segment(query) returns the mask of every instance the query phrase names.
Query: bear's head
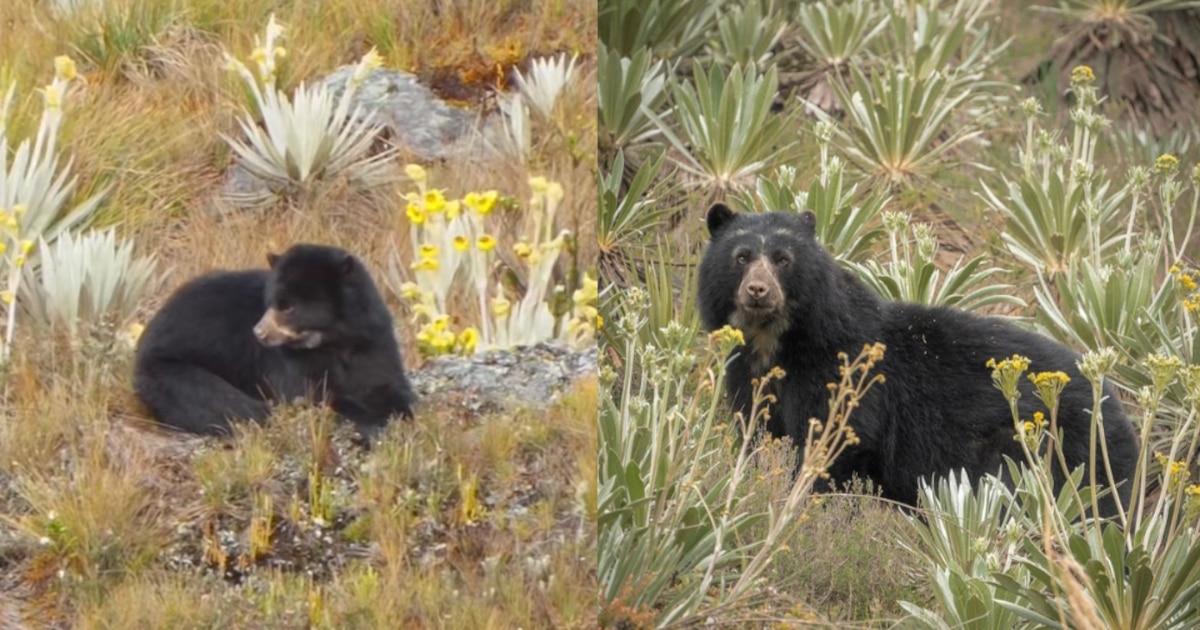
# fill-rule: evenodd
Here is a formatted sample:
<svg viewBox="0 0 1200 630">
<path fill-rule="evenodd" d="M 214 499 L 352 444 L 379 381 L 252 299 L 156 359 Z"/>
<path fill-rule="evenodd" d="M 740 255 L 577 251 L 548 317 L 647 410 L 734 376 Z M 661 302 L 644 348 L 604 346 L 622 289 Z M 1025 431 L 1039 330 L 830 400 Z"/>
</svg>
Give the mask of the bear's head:
<svg viewBox="0 0 1200 630">
<path fill-rule="evenodd" d="M 267 258 L 271 270 L 265 290 L 266 311 L 254 329 L 254 333 L 262 345 L 304 350 L 312 350 L 341 335 L 340 324 L 344 321 L 346 286 L 362 282 L 356 276 L 365 273 L 361 265 L 353 255 L 338 248 L 316 245 L 298 244 L 279 255 L 268 253 Z"/>
<path fill-rule="evenodd" d="M 707 213 L 707 226 L 711 241 L 700 264 L 698 300 L 702 321 L 709 331 L 728 324 L 741 330 L 749 346 L 754 344 L 761 353 L 771 354 L 780 336 L 791 326 L 806 296 L 820 295 L 815 286 L 828 266 L 827 255 L 815 238 L 816 218 L 812 213 L 771 212 L 767 213 L 737 213 L 718 202 Z"/>
</svg>

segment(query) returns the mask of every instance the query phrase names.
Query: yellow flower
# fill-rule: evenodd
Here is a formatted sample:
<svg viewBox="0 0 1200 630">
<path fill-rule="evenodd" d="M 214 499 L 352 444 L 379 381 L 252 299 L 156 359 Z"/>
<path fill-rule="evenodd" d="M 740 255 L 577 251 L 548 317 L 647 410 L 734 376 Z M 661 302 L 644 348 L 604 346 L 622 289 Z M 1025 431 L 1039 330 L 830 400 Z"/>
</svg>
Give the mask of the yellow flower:
<svg viewBox="0 0 1200 630">
<path fill-rule="evenodd" d="M 14 217 L 10 215 L 5 222 L 5 227 L 12 231 L 16 231 L 19 227 L 19 221 Z"/>
<path fill-rule="evenodd" d="M 6 242 L 2 241 L 0 241 L 0 255 L 1 255 L 7 252 L 8 247 Z"/>
<path fill-rule="evenodd" d="M 422 297 L 423 293 L 418 284 L 407 282 L 401 285 L 400 289 L 401 297 L 406 300 L 415 301 L 419 300 Z"/>
<path fill-rule="evenodd" d="M 16 204 L 12 210 L 13 214 L 17 217 L 21 217 L 26 213 L 28 209 L 26 205 L 22 204 Z"/>
<path fill-rule="evenodd" d="M 1014 354 L 1012 357 L 998 362 L 994 358 L 987 361 L 986 366 L 993 369 L 992 378 L 995 385 L 1010 402 L 1019 398 L 1020 394 L 1018 390 L 1019 378 L 1029 367 L 1029 358 Z"/>
<path fill-rule="evenodd" d="M 280 46 L 276 46 L 273 51 L 273 53 L 276 59 L 281 59 L 286 58 L 288 52 L 285 48 Z"/>
<path fill-rule="evenodd" d="M 473 327 L 469 327 L 461 332 L 457 340 L 465 355 L 475 353 L 479 338 L 479 331 Z"/>
<path fill-rule="evenodd" d="M 550 254 L 561 251 L 564 245 L 564 239 L 560 236 L 552 240 L 540 244 L 539 249 L 544 253 Z"/>
<path fill-rule="evenodd" d="M 495 238 L 488 234 L 484 234 L 479 237 L 477 241 L 477 245 L 480 250 L 485 252 L 490 251 L 495 248 L 496 244 Z"/>
<path fill-rule="evenodd" d="M 458 217 L 461 213 L 461 203 L 457 200 L 450 200 L 446 202 L 445 208 L 445 212 L 447 220 L 452 220 Z"/>
<path fill-rule="evenodd" d="M 498 191 L 494 190 L 490 190 L 483 193 L 478 193 L 474 192 L 468 193 L 464 199 L 464 202 L 467 206 L 481 215 L 488 215 L 493 209 L 498 196 Z"/>
<path fill-rule="evenodd" d="M 1037 390 L 1037 395 L 1049 408 L 1053 409 L 1056 405 L 1060 394 L 1070 379 L 1064 372 L 1058 371 L 1053 372 L 1046 372 L 1036 373 L 1028 375 L 1028 379 L 1032 382 Z"/>
<path fill-rule="evenodd" d="M 420 321 L 421 318 L 430 319 L 434 318 L 436 314 L 434 307 L 426 303 L 422 302 L 411 305 L 414 317 L 414 321 Z"/>
<path fill-rule="evenodd" d="M 491 311 L 494 316 L 498 318 L 503 318 L 508 316 L 511 311 L 511 302 L 503 297 L 492 298 L 490 302 Z"/>
<path fill-rule="evenodd" d="M 425 211 L 419 206 L 410 202 L 406 207 L 406 214 L 411 222 L 415 225 L 420 225 L 424 224 L 426 218 Z"/>
<path fill-rule="evenodd" d="M 382 56 L 378 52 L 373 46 L 364 56 L 361 62 L 366 69 L 373 70 L 382 66 L 383 62 Z"/>
<path fill-rule="evenodd" d="M 24 266 L 27 260 L 25 254 L 18 254 L 13 261 L 14 265 L 19 268 Z"/>
<path fill-rule="evenodd" d="M 419 184 L 423 184 L 426 180 L 427 176 L 425 169 L 421 166 L 417 164 L 409 164 L 405 166 L 405 173 L 410 179 Z"/>
<path fill-rule="evenodd" d="M 539 176 L 529 178 L 528 182 L 530 187 L 535 194 L 545 194 L 549 187 L 549 182 L 545 177 Z"/>
<path fill-rule="evenodd" d="M 424 205 L 426 210 L 433 213 L 440 212 L 445 208 L 446 201 L 444 195 L 441 190 L 434 190 L 426 191 L 424 198 Z"/>
<path fill-rule="evenodd" d="M 438 260 L 435 258 L 423 258 L 418 262 L 412 263 L 411 268 L 416 271 L 437 271 L 440 267 Z"/>
<path fill-rule="evenodd" d="M 52 110 L 56 110 L 60 108 L 61 104 L 61 95 L 56 85 L 51 84 L 44 87 L 45 104 L 46 108 Z"/>
<path fill-rule="evenodd" d="M 450 323 L 450 315 L 443 314 L 436 317 L 431 324 L 433 331 L 439 332 L 447 330 Z"/>
<path fill-rule="evenodd" d="M 435 258 L 440 254 L 439 248 L 435 245 L 426 243 L 420 245 L 419 252 L 419 256 L 423 259 L 430 259 Z"/>
<path fill-rule="evenodd" d="M 136 343 L 144 331 L 145 327 L 144 325 L 138 322 L 133 322 L 128 325 L 126 329 L 126 335 L 131 343 Z"/>
<path fill-rule="evenodd" d="M 721 328 L 710 333 L 709 338 L 711 343 L 715 346 L 723 353 L 727 353 L 737 346 L 745 345 L 744 336 L 741 330 L 726 325 Z"/>
<path fill-rule="evenodd" d="M 466 251 L 470 247 L 470 242 L 468 238 L 464 236 L 460 235 L 454 238 L 453 245 L 454 249 L 460 252 Z"/>
<path fill-rule="evenodd" d="M 69 56 L 63 55 L 55 57 L 54 61 L 55 65 L 56 76 L 64 80 L 69 81 L 74 80 L 77 76 L 77 70 L 74 62 Z"/>
<path fill-rule="evenodd" d="M 564 198 L 565 194 L 562 185 L 557 182 L 550 182 L 546 192 L 547 199 L 553 203 L 558 203 Z"/>
<path fill-rule="evenodd" d="M 601 315 L 597 314 L 597 322 L 596 326 L 597 330 L 599 330 L 603 329 L 604 321 L 603 317 Z"/>
<path fill-rule="evenodd" d="M 521 259 L 527 259 L 533 254 L 533 249 L 530 244 L 523 242 L 517 242 L 513 247 L 514 254 Z"/>
<path fill-rule="evenodd" d="M 1179 164 L 1178 158 L 1170 154 L 1163 154 L 1156 159 L 1154 168 L 1157 173 L 1164 174 L 1172 174 L 1177 171 Z"/>
<path fill-rule="evenodd" d="M 452 331 L 445 330 L 436 333 L 434 338 L 432 344 L 439 352 L 447 352 L 452 349 L 457 339 L 456 335 Z"/>
<path fill-rule="evenodd" d="M 575 291 L 572 298 L 575 305 L 592 304 L 598 302 L 598 281 L 590 276 L 590 274 L 585 274 L 584 279 L 582 280 L 580 289 Z"/>
<path fill-rule="evenodd" d="M 1083 65 L 1075 67 L 1071 72 L 1070 79 L 1072 84 L 1083 85 L 1089 85 L 1095 81 L 1095 76 L 1093 71 L 1089 66 Z"/>
<path fill-rule="evenodd" d="M 34 242 L 31 240 L 22 240 L 19 245 L 22 254 L 28 254 L 32 250 L 34 246 Z"/>
<path fill-rule="evenodd" d="M 250 59 L 261 66 L 266 64 L 267 58 L 267 53 L 265 49 L 261 47 L 257 47 L 251 52 Z"/>
<path fill-rule="evenodd" d="M 14 300 L 13 292 L 6 290 L 3 291 L 0 291 L 0 301 L 7 305 L 11 305 Z"/>
</svg>

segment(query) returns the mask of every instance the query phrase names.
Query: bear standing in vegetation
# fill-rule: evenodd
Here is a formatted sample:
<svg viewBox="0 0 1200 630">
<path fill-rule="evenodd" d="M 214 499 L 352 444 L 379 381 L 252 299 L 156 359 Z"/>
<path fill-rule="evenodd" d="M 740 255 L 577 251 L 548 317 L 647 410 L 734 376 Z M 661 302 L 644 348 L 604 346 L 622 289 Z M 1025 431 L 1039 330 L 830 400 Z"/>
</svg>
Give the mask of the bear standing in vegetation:
<svg viewBox="0 0 1200 630">
<path fill-rule="evenodd" d="M 415 398 L 404 370 L 390 315 L 367 269 L 355 256 L 335 247 L 299 244 L 280 255 L 268 254 L 269 270 L 219 271 L 192 280 L 173 294 L 146 327 L 138 345 L 134 377 L 135 393 L 160 423 L 198 434 L 228 434 L 233 420 L 264 420 L 270 415 L 270 403 L 291 401 L 299 396 L 330 405 L 340 416 L 353 422 L 365 439 L 374 436 L 394 416 L 411 417 Z"/>
<path fill-rule="evenodd" d="M 915 506 L 918 496 L 918 481 L 965 468 L 973 481 L 988 473 L 1006 475 L 1002 455 L 1024 462 L 1008 403 L 993 384 L 987 362 L 1019 354 L 1028 357 L 1033 371 L 1062 371 L 1071 378 L 1060 397 L 1058 417 L 1066 460 L 1071 469 L 1089 460 L 1092 387 L 1075 366 L 1080 356 L 1061 344 L 1003 321 L 955 309 L 885 301 L 874 294 L 849 271 L 839 267 L 832 256 L 815 240 L 815 215 L 787 213 L 738 214 L 721 204 L 712 206 L 706 218 L 711 240 L 699 269 L 699 310 L 704 325 L 712 331 L 726 325 L 742 330 L 745 345 L 736 349 L 726 376 L 726 388 L 736 410 L 748 417 L 752 401 L 751 380 L 778 365 L 787 375 L 774 384 L 775 400 L 765 429 L 775 437 L 788 436 L 803 449 L 809 418 L 827 419 L 831 394 L 826 384 L 838 380 L 839 352 L 855 357 L 867 343 L 882 342 L 887 350 L 875 369 L 887 379 L 871 389 L 848 420 L 861 442 L 845 451 L 828 470 L 834 482 L 847 482 L 853 474 L 872 480 L 888 499 Z M 1102 409 L 1108 453 L 1123 505 L 1127 504 L 1138 451 L 1135 434 L 1109 386 Z M 1042 408 L 1030 382 L 1023 378 L 1019 408 L 1023 420 Z M 1100 501 L 1102 514 L 1116 513 L 1110 494 Z"/>
</svg>

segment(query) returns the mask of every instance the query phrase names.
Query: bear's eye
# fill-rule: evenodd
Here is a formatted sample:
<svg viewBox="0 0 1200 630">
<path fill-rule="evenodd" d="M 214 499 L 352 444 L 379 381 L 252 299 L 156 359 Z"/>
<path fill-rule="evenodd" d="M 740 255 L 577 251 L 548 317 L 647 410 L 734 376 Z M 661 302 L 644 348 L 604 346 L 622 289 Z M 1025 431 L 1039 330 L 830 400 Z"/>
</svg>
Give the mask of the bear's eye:
<svg viewBox="0 0 1200 630">
<path fill-rule="evenodd" d="M 282 299 L 277 301 L 275 306 L 275 310 L 281 313 L 287 314 L 293 311 L 294 307 L 289 301 Z"/>
<path fill-rule="evenodd" d="M 749 255 L 743 252 L 736 255 L 735 259 L 736 263 L 740 265 L 746 265 L 749 261 Z"/>
<path fill-rule="evenodd" d="M 777 267 L 787 267 L 791 262 L 790 258 L 786 256 L 780 255 L 775 258 L 775 263 Z"/>
</svg>

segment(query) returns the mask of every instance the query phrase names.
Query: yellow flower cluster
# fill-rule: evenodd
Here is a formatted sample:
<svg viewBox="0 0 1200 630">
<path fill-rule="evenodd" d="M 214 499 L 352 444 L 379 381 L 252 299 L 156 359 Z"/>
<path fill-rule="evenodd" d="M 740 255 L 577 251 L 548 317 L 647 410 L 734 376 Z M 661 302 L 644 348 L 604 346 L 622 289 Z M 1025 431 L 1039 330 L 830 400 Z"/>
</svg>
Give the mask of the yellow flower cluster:
<svg viewBox="0 0 1200 630">
<path fill-rule="evenodd" d="M 993 369 L 992 376 L 995 385 L 1004 395 L 1007 400 L 1012 401 L 1017 399 L 1021 396 L 1018 390 L 1019 378 L 1021 374 L 1028 370 L 1030 362 L 1028 358 L 1023 356 L 1014 354 L 1011 358 L 1005 359 L 998 362 L 993 358 L 988 360 L 986 367 Z"/>
<path fill-rule="evenodd" d="M 1092 84 L 1095 80 L 1095 76 L 1093 71 L 1089 66 L 1081 65 L 1076 67 L 1071 71 L 1070 80 L 1072 85 L 1077 85 L 1086 86 Z"/>
<path fill-rule="evenodd" d="M 593 278 L 589 274 L 585 274 L 579 289 L 575 291 L 572 297 L 573 309 L 573 318 L 568 324 L 568 331 L 579 344 L 585 339 L 594 336 L 599 327 L 599 318 L 598 305 L 599 301 L 598 280 Z"/>
<path fill-rule="evenodd" d="M 489 190 L 481 193 L 475 192 L 468 193 L 463 199 L 463 203 L 470 209 L 482 216 L 486 216 L 492 212 L 498 197 L 498 191 L 494 190 Z"/>
<path fill-rule="evenodd" d="M 431 272 L 440 270 L 440 263 L 438 258 L 440 251 L 438 247 L 428 243 L 420 245 L 418 252 L 418 261 L 411 264 L 411 268 L 415 271 L 429 271 Z"/>
<path fill-rule="evenodd" d="M 1064 372 L 1063 371 L 1031 373 L 1028 377 L 1036 388 L 1038 396 L 1048 408 L 1054 409 L 1061 393 L 1070 379 Z"/>
<path fill-rule="evenodd" d="M 416 336 L 419 348 L 425 356 L 436 356 L 458 352 L 466 355 L 473 354 L 477 347 L 479 339 L 479 331 L 473 327 L 468 327 L 457 334 L 450 328 L 450 315 L 440 315 L 435 317 L 419 330 Z"/>
<path fill-rule="evenodd" d="M 1158 174 L 1165 175 L 1169 175 L 1174 174 L 1178 170 L 1180 162 L 1178 158 L 1171 154 L 1163 154 L 1156 159 L 1154 169 Z"/>
<path fill-rule="evenodd" d="M 1043 434 L 1048 423 L 1043 412 L 1037 410 L 1033 415 L 1031 420 L 1023 420 L 1018 428 L 1018 432 L 1014 436 L 1014 440 L 1021 441 L 1023 436 L 1027 447 L 1031 451 L 1037 450 Z"/>
<path fill-rule="evenodd" d="M 449 222 L 459 217 L 464 206 L 482 218 L 492 212 L 499 198 L 498 191 L 469 192 L 461 199 L 447 199 L 443 190 L 427 188 L 428 176 L 424 168 L 416 164 L 407 164 L 404 172 L 419 188 L 420 192 L 406 194 L 405 214 L 413 225 L 422 226 L 433 217 L 442 216 Z"/>
<path fill-rule="evenodd" d="M 1156 452 L 1155 457 L 1162 468 L 1165 479 L 1163 485 L 1167 492 L 1172 492 L 1181 484 L 1187 481 L 1190 476 L 1190 472 L 1185 461 L 1172 461 L 1166 455 Z"/>
<path fill-rule="evenodd" d="M 727 325 L 710 333 L 709 338 L 710 345 L 714 346 L 720 355 L 726 355 L 738 346 L 744 345 L 745 341 L 743 332 L 740 330 Z"/>
<path fill-rule="evenodd" d="M 1178 263 L 1171 266 L 1169 270 L 1179 290 L 1182 295 L 1181 304 L 1187 312 L 1192 313 L 1200 312 L 1200 285 L 1197 285 L 1195 271 L 1188 268 L 1181 267 Z"/>
</svg>

